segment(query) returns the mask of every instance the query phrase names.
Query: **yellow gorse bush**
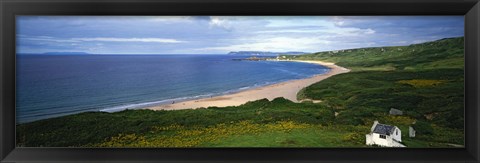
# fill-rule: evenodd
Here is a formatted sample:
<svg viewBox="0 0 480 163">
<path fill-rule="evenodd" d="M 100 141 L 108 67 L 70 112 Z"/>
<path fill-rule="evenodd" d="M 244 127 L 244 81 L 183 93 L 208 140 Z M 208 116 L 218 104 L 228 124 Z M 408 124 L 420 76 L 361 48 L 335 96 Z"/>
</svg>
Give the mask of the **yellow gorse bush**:
<svg viewBox="0 0 480 163">
<path fill-rule="evenodd" d="M 411 80 L 402 80 L 398 81 L 398 83 L 411 85 L 412 86 L 417 88 L 420 87 L 426 87 L 435 86 L 442 83 L 447 82 L 447 80 L 436 80 L 418 79 L 413 79 Z"/>
<path fill-rule="evenodd" d="M 363 135 L 356 133 L 348 133 L 350 134 L 345 134 L 342 139 L 344 141 L 349 141 L 364 142 L 364 135 Z"/>
<path fill-rule="evenodd" d="M 265 124 L 257 124 L 250 121 L 241 121 L 233 124 L 219 124 L 207 127 L 198 127 L 186 128 L 180 125 L 163 126 L 153 127 L 151 132 L 152 136 L 145 136 L 133 134 L 120 134 L 117 136 L 112 137 L 101 143 L 92 145 L 96 147 L 192 147 L 197 146 L 203 143 L 214 142 L 230 136 L 246 134 L 258 134 L 264 132 L 289 132 L 294 129 L 306 128 L 313 126 L 309 124 L 299 123 L 291 121 L 283 121 Z M 165 134 L 165 132 L 172 132 L 169 134 Z"/>
<path fill-rule="evenodd" d="M 174 124 L 175 125 L 165 126 L 156 126 L 152 127 L 152 131 L 155 132 L 163 131 L 174 130 L 183 129 L 184 127 L 180 125 Z"/>
<path fill-rule="evenodd" d="M 119 147 L 125 144 L 129 144 L 146 142 L 146 141 L 145 137 L 141 136 L 137 136 L 136 134 L 119 134 L 118 136 L 110 138 L 110 140 L 102 143 L 103 144 L 101 144 L 97 146 L 104 147 Z"/>
</svg>

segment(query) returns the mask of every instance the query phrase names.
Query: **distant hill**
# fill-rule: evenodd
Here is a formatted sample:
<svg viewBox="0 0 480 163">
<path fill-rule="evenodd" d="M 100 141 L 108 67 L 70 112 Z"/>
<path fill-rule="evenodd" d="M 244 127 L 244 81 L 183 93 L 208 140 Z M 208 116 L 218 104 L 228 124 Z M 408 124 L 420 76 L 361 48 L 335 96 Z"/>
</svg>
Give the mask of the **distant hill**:
<svg viewBox="0 0 480 163">
<path fill-rule="evenodd" d="M 257 51 L 232 51 L 234 52 L 229 52 L 228 55 L 234 55 L 251 56 L 269 56 L 286 55 L 295 55 L 306 54 L 306 52 L 275 52 Z"/>
<path fill-rule="evenodd" d="M 464 57 L 464 37 L 458 37 L 454 38 L 446 38 L 438 40 L 405 46 L 374 47 L 353 49 L 349 49 L 330 51 L 326 51 L 294 56 L 284 56 L 288 59 L 307 60 L 319 60 L 333 62 L 341 66 L 349 68 L 355 71 L 372 70 L 403 70 L 422 69 L 445 68 L 458 68 L 463 69 L 464 65 L 463 61 Z"/>
<path fill-rule="evenodd" d="M 83 52 L 44 52 L 46 53 L 42 53 L 42 55 L 90 55 L 89 53 Z"/>
</svg>

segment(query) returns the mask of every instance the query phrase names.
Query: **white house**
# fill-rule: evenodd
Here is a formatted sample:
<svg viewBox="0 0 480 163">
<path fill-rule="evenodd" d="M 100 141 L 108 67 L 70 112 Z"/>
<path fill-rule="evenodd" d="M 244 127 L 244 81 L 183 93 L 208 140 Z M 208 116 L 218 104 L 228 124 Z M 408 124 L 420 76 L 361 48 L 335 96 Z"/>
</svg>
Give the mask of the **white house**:
<svg viewBox="0 0 480 163">
<path fill-rule="evenodd" d="M 409 137 L 415 137 L 416 131 L 412 126 L 409 126 Z"/>
<path fill-rule="evenodd" d="M 399 142 L 403 141 L 401 139 L 401 131 L 398 127 L 389 125 L 383 124 L 378 123 L 378 121 L 374 121 L 374 123 L 371 128 L 371 132 L 368 134 L 366 134 L 366 144 L 369 145 L 376 145 L 384 147 L 405 147 L 404 145 Z"/>
<path fill-rule="evenodd" d="M 393 108 L 391 108 L 389 112 L 390 115 L 403 115 L 403 111 Z"/>
</svg>

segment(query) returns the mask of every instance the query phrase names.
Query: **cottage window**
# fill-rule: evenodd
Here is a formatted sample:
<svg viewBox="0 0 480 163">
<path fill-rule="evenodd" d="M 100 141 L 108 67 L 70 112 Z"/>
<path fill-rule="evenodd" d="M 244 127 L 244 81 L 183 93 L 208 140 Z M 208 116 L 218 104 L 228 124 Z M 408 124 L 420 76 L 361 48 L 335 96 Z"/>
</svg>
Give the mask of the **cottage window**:
<svg viewBox="0 0 480 163">
<path fill-rule="evenodd" d="M 396 130 L 396 135 L 398 135 L 398 130 Z"/>
<path fill-rule="evenodd" d="M 385 139 L 386 139 L 386 135 L 379 135 L 380 138 Z"/>
</svg>

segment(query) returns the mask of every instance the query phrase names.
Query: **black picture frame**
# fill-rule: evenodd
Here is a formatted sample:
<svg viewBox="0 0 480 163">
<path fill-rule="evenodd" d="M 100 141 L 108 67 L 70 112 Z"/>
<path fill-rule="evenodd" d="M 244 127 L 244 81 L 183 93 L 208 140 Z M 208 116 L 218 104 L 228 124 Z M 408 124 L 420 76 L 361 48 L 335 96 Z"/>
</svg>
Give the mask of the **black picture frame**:
<svg viewBox="0 0 480 163">
<path fill-rule="evenodd" d="M 105 1 L 85 0 L 0 0 L 1 39 L 0 50 L 0 92 L 0 162 L 150 162 L 293 162 L 440 162 L 480 162 L 480 145 L 479 141 L 480 133 L 479 95 L 480 33 L 480 4 L 478 0 L 296 0 L 147 0 L 109 0 Z M 465 148 L 404 149 L 376 148 L 205 148 L 184 149 L 180 148 L 64 148 L 15 148 L 15 20 L 15 15 L 465 15 Z"/>
</svg>

